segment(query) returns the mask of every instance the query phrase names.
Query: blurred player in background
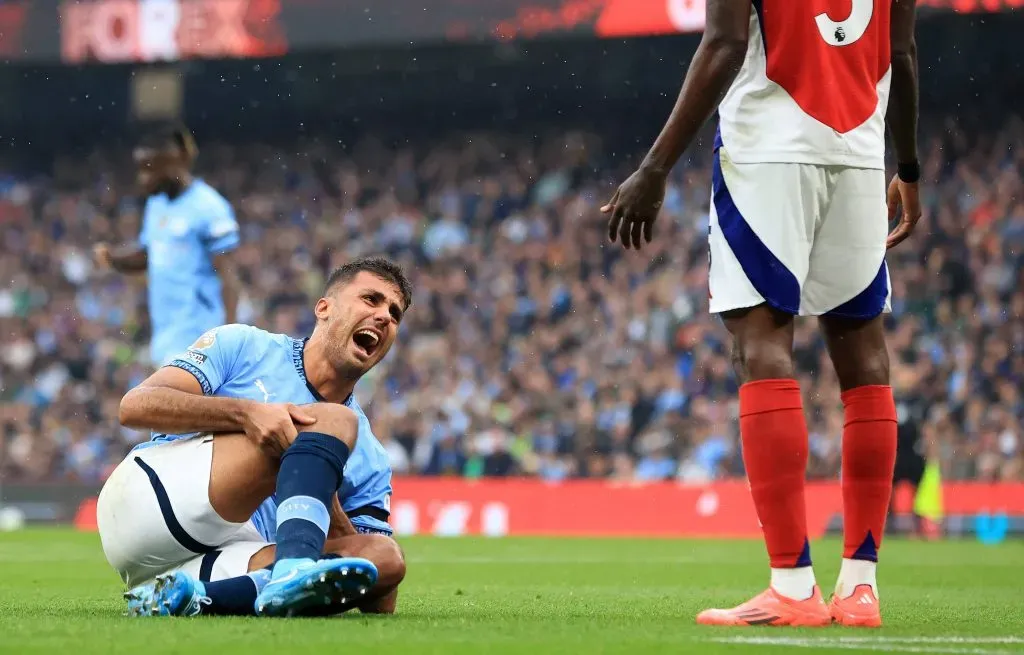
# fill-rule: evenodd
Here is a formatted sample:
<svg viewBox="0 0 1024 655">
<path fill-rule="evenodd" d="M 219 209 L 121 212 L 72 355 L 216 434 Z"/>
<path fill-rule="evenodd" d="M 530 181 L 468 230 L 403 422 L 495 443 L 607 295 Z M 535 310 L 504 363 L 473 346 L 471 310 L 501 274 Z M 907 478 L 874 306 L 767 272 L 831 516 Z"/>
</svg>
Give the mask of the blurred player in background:
<svg viewBox="0 0 1024 655">
<path fill-rule="evenodd" d="M 99 264 L 124 273 L 148 272 L 149 309 L 152 336 L 150 350 L 152 363 L 159 366 L 167 363 L 209 329 L 234 321 L 240 286 L 231 254 L 239 244 L 239 229 L 230 203 L 214 189 L 191 173 L 198 151 L 192 136 L 186 128 L 169 126 L 154 132 L 137 147 L 134 153 L 139 189 L 146 197 L 139 242 L 115 248 L 103 242 L 95 246 L 94 255 Z"/>
<path fill-rule="evenodd" d="M 354 607 L 377 614 L 394 612 L 398 584 L 404 576 L 404 561 L 388 524 L 392 488 L 390 460 L 353 395 L 356 382 L 388 353 L 411 299 L 411 287 L 401 268 L 382 258 L 366 258 L 349 263 L 332 273 L 314 310 L 317 325 L 306 341 L 234 323 L 210 331 L 124 397 L 119 410 L 122 424 L 162 433 L 136 448 L 111 474 L 99 496 L 96 514 L 105 556 L 127 584 L 137 586 L 127 594 L 133 616 L 210 614 L 291 616 L 339 612 Z"/>
<path fill-rule="evenodd" d="M 715 138 L 710 236 L 710 304 L 733 336 L 733 357 L 740 380 L 740 428 L 744 463 L 771 562 L 771 587 L 735 609 L 702 611 L 699 623 L 722 625 L 881 625 L 875 570 L 892 486 L 897 426 L 882 319 L 890 291 L 884 251 L 906 239 L 918 220 L 917 92 L 914 0 L 707 0 L 707 26 L 670 119 L 638 170 L 621 185 L 603 211 L 609 215 L 609 236 L 629 249 L 653 238 L 652 228 L 663 200 L 668 173 L 718 105 L 720 124 Z M 825 606 L 812 570 L 805 514 L 804 478 L 808 457 L 808 433 L 792 355 L 795 315 L 816 315 L 840 382 L 845 415 L 842 449 L 844 549 L 841 571 L 830 606 Z M 887 191 L 890 221 L 902 205 L 901 222 L 887 238 L 884 132 L 887 122 L 899 167 Z"/>
<path fill-rule="evenodd" d="M 930 407 L 925 399 L 910 392 L 906 385 L 894 384 L 898 420 L 897 437 L 897 447 L 893 481 L 895 490 L 902 484 L 906 484 L 912 491 L 912 496 L 916 496 L 925 471 L 926 462 L 925 453 L 926 445 L 924 440 L 922 427 L 925 421 Z M 915 512 L 911 514 L 912 523 L 908 528 L 909 533 L 919 536 L 924 536 L 924 523 L 921 517 Z M 894 503 L 891 499 L 889 515 L 889 525 L 896 517 Z"/>
</svg>

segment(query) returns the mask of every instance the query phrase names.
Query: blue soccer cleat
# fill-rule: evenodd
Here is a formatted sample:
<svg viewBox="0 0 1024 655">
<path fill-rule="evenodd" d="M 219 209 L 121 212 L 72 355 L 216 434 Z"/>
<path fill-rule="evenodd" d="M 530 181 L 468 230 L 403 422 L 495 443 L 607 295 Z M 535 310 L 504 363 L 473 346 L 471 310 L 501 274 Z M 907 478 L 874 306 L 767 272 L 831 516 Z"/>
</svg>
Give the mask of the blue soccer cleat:
<svg viewBox="0 0 1024 655">
<path fill-rule="evenodd" d="M 308 611 L 317 610 L 317 615 L 322 615 L 325 608 L 336 607 L 339 611 L 364 596 L 377 581 L 378 571 L 372 562 L 361 558 L 332 558 L 317 561 L 306 559 L 282 560 L 275 565 L 272 578 L 257 598 L 255 604 L 256 613 L 261 616 L 283 617 L 302 616 Z"/>
<path fill-rule="evenodd" d="M 124 597 L 128 602 L 128 616 L 198 616 L 202 611 L 202 607 L 211 603 L 205 595 L 205 589 L 202 583 L 197 581 L 185 572 L 178 571 L 159 576 L 152 582 L 138 586 L 125 593 Z"/>
</svg>

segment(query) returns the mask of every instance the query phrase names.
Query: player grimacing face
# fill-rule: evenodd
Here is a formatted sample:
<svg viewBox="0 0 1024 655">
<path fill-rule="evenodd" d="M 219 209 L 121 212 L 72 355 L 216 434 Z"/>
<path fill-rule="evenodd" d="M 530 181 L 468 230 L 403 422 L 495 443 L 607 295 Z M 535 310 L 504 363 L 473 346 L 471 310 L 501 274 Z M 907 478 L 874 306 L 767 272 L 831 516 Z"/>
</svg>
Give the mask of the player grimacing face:
<svg viewBox="0 0 1024 655">
<path fill-rule="evenodd" d="M 317 318 L 324 322 L 329 360 L 335 369 L 359 375 L 366 373 L 384 357 L 393 345 L 405 309 L 400 291 L 396 285 L 368 271 L 361 271 L 351 281 L 337 285 L 327 296 L 319 300 L 314 310 Z"/>
</svg>

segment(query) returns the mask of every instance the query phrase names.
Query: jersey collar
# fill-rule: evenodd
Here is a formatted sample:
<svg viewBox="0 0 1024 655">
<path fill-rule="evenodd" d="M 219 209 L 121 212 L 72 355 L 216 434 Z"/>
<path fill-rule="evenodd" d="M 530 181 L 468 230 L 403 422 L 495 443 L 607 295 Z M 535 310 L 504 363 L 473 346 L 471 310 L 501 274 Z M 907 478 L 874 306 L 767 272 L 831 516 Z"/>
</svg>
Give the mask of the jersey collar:
<svg viewBox="0 0 1024 655">
<path fill-rule="evenodd" d="M 310 337 L 302 339 L 291 339 L 292 343 L 292 354 L 293 364 L 297 373 L 313 397 L 319 402 L 328 402 L 309 381 L 305 371 L 304 362 L 304 348 Z M 350 407 L 354 398 L 354 394 L 350 394 L 342 404 Z"/>
</svg>

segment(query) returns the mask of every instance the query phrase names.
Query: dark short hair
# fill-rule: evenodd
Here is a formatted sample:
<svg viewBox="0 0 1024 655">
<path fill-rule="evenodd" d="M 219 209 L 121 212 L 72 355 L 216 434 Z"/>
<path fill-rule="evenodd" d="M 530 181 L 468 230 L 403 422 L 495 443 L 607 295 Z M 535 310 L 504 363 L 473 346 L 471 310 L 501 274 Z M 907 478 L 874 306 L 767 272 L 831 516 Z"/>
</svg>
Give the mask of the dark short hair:
<svg viewBox="0 0 1024 655">
<path fill-rule="evenodd" d="M 185 125 L 177 123 L 166 123 L 155 126 L 143 136 L 138 145 L 148 149 L 161 150 L 167 148 L 176 150 L 185 156 L 190 161 L 195 159 L 198 154 L 198 148 L 191 132 Z"/>
<path fill-rule="evenodd" d="M 325 284 L 324 295 L 328 294 L 335 286 L 350 282 L 361 272 L 368 272 L 394 284 L 400 291 L 404 305 L 406 311 L 412 303 L 412 286 L 401 266 L 387 258 L 382 256 L 370 256 L 358 258 L 346 263 L 332 271 Z"/>
</svg>

